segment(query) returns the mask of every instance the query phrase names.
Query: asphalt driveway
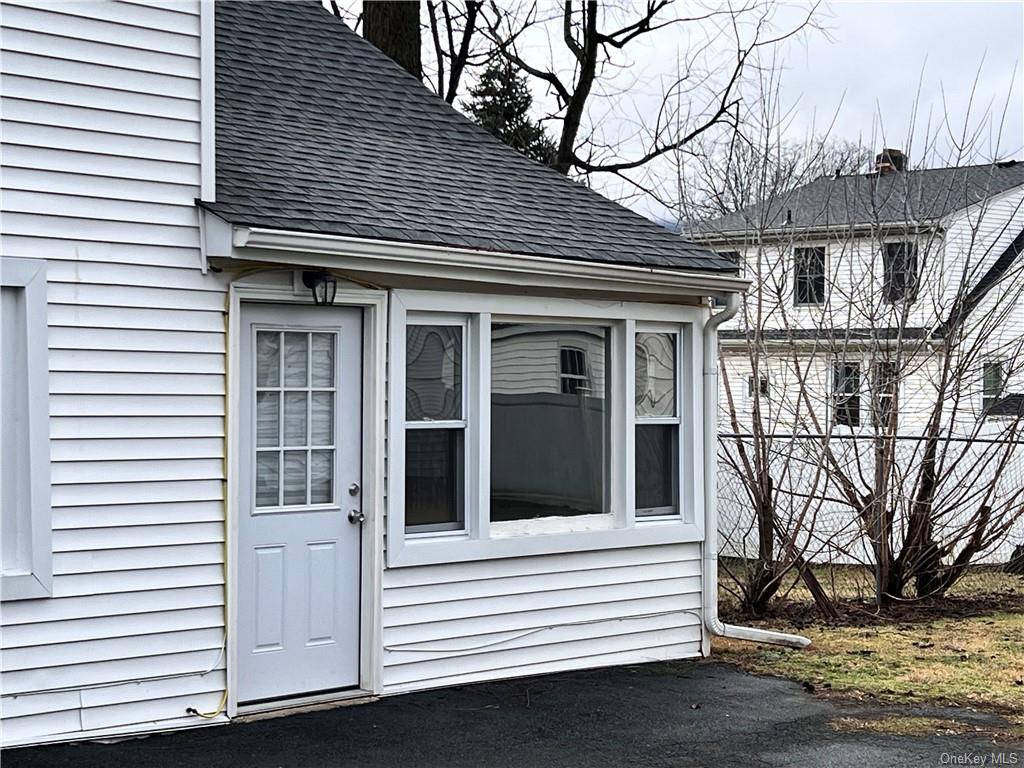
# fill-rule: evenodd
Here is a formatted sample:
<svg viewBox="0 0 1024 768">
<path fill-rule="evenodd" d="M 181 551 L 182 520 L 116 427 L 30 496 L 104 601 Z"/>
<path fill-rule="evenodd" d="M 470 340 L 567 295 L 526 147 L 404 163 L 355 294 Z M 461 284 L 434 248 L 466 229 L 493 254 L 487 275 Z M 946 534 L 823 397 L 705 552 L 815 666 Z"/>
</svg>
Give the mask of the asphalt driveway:
<svg viewBox="0 0 1024 768">
<path fill-rule="evenodd" d="M 720 664 L 672 663 L 569 673 L 386 698 L 374 703 L 107 744 L 87 743 L 5 751 L 2 768 L 120 766 L 135 768 L 289 768 L 357 766 L 361 768 L 598 768 L 628 766 L 798 766 L 802 768 L 970 765 L 1024 765 L 1024 743 L 996 743 L 982 735 L 909 737 L 837 730 L 831 725 L 836 719 L 898 713 L 948 717 L 989 726 L 999 722 L 994 716 L 953 710 L 882 707 L 815 697 L 793 682 L 755 677 Z"/>
</svg>

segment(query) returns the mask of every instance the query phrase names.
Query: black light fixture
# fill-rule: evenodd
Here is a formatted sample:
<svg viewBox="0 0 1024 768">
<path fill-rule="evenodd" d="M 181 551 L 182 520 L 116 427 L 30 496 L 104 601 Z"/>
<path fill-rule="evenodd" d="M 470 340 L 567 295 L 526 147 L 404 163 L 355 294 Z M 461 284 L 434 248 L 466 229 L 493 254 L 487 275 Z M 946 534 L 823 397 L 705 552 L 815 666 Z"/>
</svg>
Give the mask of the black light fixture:
<svg viewBox="0 0 1024 768">
<path fill-rule="evenodd" d="M 337 280 L 328 270 L 320 270 L 316 271 L 303 271 L 302 276 L 303 283 L 311 292 L 316 305 L 333 305 L 336 296 L 337 286 Z"/>
</svg>

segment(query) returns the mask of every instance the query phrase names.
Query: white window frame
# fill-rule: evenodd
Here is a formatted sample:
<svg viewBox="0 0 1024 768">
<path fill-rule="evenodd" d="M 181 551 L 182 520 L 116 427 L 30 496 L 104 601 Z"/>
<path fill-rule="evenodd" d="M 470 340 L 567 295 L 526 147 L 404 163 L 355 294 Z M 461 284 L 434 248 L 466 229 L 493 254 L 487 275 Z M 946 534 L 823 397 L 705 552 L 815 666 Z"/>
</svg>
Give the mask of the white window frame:
<svg viewBox="0 0 1024 768">
<path fill-rule="evenodd" d="M 707 313 L 701 307 L 618 302 L 598 302 L 576 299 L 399 290 L 391 293 L 389 326 L 387 566 L 394 567 L 703 540 L 703 509 L 702 392 L 700 329 Z M 490 375 L 492 322 L 583 323 L 611 327 L 610 379 L 609 512 L 605 514 L 560 517 L 490 523 Z M 406 324 L 450 323 L 454 317 L 465 320 L 463 397 L 466 422 L 464 481 L 464 530 L 406 533 L 404 516 Z M 635 334 L 639 323 L 642 329 L 677 333 L 677 417 L 679 425 L 680 513 L 637 520 L 635 506 Z"/>
<path fill-rule="evenodd" d="M 471 413 L 468 392 L 468 375 L 470 368 L 470 320 L 469 316 L 446 313 L 407 313 L 405 324 L 402 329 L 402 351 L 401 364 L 403 383 L 401 396 L 404 430 L 401 441 L 403 458 L 401 466 L 404 489 L 406 431 L 422 429 L 463 429 L 463 456 L 465 464 L 462 473 L 463 482 L 462 493 L 463 521 L 458 527 L 438 527 L 433 529 L 428 525 L 418 526 L 419 530 L 406 530 L 403 523 L 404 536 L 411 538 L 445 536 L 457 536 L 465 534 L 469 525 L 467 510 L 471 485 L 468 472 L 471 425 Z M 405 385 L 407 326 L 438 326 L 459 327 L 461 331 L 461 419 L 434 421 L 409 421 L 404 417 L 406 397 Z"/>
<path fill-rule="evenodd" d="M 829 421 L 831 429 L 848 430 L 852 432 L 861 430 L 869 420 L 865 418 L 864 397 L 865 384 L 864 379 L 865 363 L 863 359 L 855 357 L 845 358 L 841 356 L 832 358 L 831 364 L 828 372 L 830 397 L 829 402 Z M 855 366 L 857 370 L 857 391 L 851 392 L 844 391 L 840 392 L 836 384 L 836 371 L 838 366 Z M 852 425 L 838 422 L 840 410 L 840 400 L 849 400 L 854 398 L 857 400 L 857 425 Z"/>
<path fill-rule="evenodd" d="M 577 386 L 577 390 L 582 389 L 586 392 L 590 392 L 592 388 L 591 383 L 591 367 L 587 351 L 578 347 L 570 345 L 559 346 L 559 389 L 565 395 L 564 386 L 566 381 L 584 382 L 584 387 Z M 562 368 L 562 354 L 567 351 L 578 353 L 582 362 L 583 374 L 566 373 Z"/>
<path fill-rule="evenodd" d="M 29 567 L 25 572 L 3 574 L 0 578 L 0 597 L 4 601 L 49 597 L 52 593 L 52 543 L 49 428 L 48 340 L 46 264 L 43 260 L 0 257 L 0 286 L 23 289 L 25 310 L 26 385 L 28 393 L 28 465 L 29 481 L 27 506 L 17 512 L 28 516 L 29 540 L 27 556 Z"/>
<path fill-rule="evenodd" d="M 999 418 L 989 415 L 989 410 L 1005 396 L 1010 366 L 1007 360 L 1000 358 L 990 358 L 983 361 L 981 375 L 980 411 L 982 418 Z M 988 372 L 993 369 L 998 369 L 1000 381 L 999 391 L 993 395 L 988 392 Z"/>
<path fill-rule="evenodd" d="M 634 443 L 632 471 L 633 499 L 635 506 L 635 431 L 637 425 L 677 425 L 680 443 L 677 447 L 678 464 L 677 468 L 678 508 L 669 507 L 645 510 L 642 515 L 634 508 L 634 513 L 638 526 L 661 520 L 671 520 L 680 518 L 684 513 L 685 506 L 683 496 L 684 483 L 693 481 L 686 476 L 686 466 L 692 462 L 684 457 L 683 446 L 689 440 L 684 433 L 683 402 L 681 395 L 684 386 L 682 361 L 685 348 L 682 330 L 679 325 L 672 325 L 661 323 L 638 322 L 635 327 L 633 348 L 635 349 L 635 336 L 640 333 L 662 333 L 675 335 L 675 392 L 674 415 L 659 417 L 640 417 L 636 416 L 635 393 L 632 402 L 632 413 L 633 419 L 630 430 Z M 635 366 L 635 352 L 633 360 Z"/>
</svg>

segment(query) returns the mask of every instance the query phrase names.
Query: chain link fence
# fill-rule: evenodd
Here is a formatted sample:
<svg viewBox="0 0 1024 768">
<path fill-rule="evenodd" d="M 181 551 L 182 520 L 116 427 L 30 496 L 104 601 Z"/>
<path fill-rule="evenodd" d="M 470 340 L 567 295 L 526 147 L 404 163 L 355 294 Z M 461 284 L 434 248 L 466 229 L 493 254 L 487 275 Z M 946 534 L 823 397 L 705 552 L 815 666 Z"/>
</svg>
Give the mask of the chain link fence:
<svg viewBox="0 0 1024 768">
<path fill-rule="evenodd" d="M 880 557 L 905 568 L 927 564 L 930 572 L 953 583 L 939 593 L 944 597 L 981 598 L 1005 593 L 1024 597 L 1024 441 L 948 438 L 939 446 L 934 479 L 921 472 L 929 460 L 928 445 L 921 437 L 895 437 L 884 450 L 874 437 L 777 435 L 769 436 L 719 435 L 719 543 L 723 599 L 739 598 L 745 587 L 772 568 L 781 575 L 771 601 L 775 604 L 812 599 L 795 566 L 807 565 L 832 603 L 847 600 L 874 601 L 880 587 Z M 931 505 L 914 504 L 920 496 L 922 482 L 934 482 Z M 911 539 L 929 542 L 927 547 L 906 547 L 908 531 L 923 530 L 928 535 Z M 905 597 L 917 598 L 912 582 Z M 882 499 L 877 505 L 864 502 L 870 498 Z"/>
</svg>

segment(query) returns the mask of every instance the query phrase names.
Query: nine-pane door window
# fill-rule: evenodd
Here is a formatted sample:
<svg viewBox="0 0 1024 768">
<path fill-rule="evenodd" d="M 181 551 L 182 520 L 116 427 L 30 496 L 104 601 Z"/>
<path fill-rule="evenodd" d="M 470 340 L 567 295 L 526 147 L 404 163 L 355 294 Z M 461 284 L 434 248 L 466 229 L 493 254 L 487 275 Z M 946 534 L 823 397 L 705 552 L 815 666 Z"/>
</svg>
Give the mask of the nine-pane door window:
<svg viewBox="0 0 1024 768">
<path fill-rule="evenodd" d="M 256 448 L 255 503 L 258 508 L 294 507 L 334 503 L 335 423 L 335 380 L 336 334 L 329 332 L 259 330 L 256 335 Z"/>
</svg>

